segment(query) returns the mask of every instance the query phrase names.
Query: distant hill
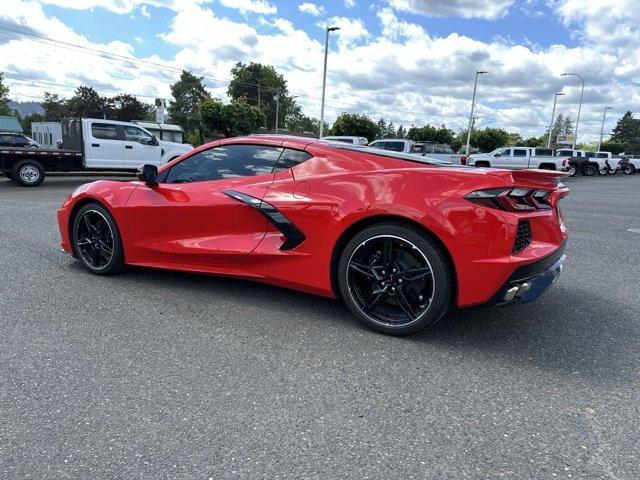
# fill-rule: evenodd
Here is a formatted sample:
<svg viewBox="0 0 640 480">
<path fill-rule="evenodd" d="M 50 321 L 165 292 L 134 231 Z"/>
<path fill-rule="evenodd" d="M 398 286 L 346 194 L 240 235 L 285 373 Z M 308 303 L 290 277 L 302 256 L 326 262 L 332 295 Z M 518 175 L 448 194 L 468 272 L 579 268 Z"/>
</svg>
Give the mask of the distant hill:
<svg viewBox="0 0 640 480">
<path fill-rule="evenodd" d="M 12 109 L 17 110 L 21 117 L 24 117 L 31 114 L 36 113 L 44 113 L 42 106 L 40 102 L 30 101 L 10 101 L 6 104 Z"/>
</svg>

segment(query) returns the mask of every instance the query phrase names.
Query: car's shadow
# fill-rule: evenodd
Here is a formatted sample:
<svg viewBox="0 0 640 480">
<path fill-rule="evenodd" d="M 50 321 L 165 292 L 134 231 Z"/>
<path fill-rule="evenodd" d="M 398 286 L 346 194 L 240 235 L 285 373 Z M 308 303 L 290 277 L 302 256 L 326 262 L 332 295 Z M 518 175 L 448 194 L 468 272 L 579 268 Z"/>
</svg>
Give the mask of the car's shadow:
<svg viewBox="0 0 640 480">
<path fill-rule="evenodd" d="M 376 349 L 387 345 L 394 349 L 400 342 L 409 342 L 433 348 L 479 353 L 493 356 L 497 361 L 532 365 L 543 370 L 558 371 L 570 377 L 588 378 L 593 381 L 626 383 L 633 380 L 632 374 L 637 366 L 637 341 L 633 333 L 633 319 L 604 296 L 557 285 L 533 304 L 508 307 L 474 308 L 457 311 L 424 332 L 403 338 L 385 337 L 367 330 L 356 321 L 342 302 L 240 279 L 129 267 L 123 274 L 110 278 L 112 282 L 124 282 L 140 291 L 152 291 L 159 299 L 167 289 L 179 293 L 184 302 L 206 302 L 215 299 L 213 305 L 234 303 L 241 299 L 244 307 L 253 311 L 259 310 L 277 317 L 289 331 L 299 331 L 308 334 L 321 334 L 324 328 L 344 330 L 344 335 L 363 334 L 363 342 L 371 335 L 376 335 Z M 238 323 L 266 320 L 237 318 Z M 84 270 L 77 262 L 73 262 L 73 269 Z M 608 312 L 609 317 L 603 318 L 599 312 Z"/>
</svg>

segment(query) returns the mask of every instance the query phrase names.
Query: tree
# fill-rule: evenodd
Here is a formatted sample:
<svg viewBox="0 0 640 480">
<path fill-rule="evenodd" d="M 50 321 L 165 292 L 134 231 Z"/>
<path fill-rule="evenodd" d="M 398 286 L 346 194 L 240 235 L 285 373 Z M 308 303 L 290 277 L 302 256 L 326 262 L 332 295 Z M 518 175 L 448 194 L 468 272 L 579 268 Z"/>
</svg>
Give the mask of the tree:
<svg viewBox="0 0 640 480">
<path fill-rule="evenodd" d="M 152 120 L 155 109 L 152 105 L 141 102 L 135 96 L 127 94 L 119 94 L 111 99 L 111 114 L 109 118 L 122 121 L 141 120 Z"/>
<path fill-rule="evenodd" d="M 523 144 L 524 146 L 533 148 L 546 146 L 546 135 L 544 135 L 540 137 L 530 137 L 525 140 L 524 140 Z"/>
<path fill-rule="evenodd" d="M 379 137 L 379 128 L 377 124 L 371 120 L 371 118 L 365 115 L 342 113 L 335 121 L 331 129 L 331 135 L 348 136 L 361 136 L 366 138 L 370 141 Z"/>
<path fill-rule="evenodd" d="M 511 132 L 513 133 L 508 133 L 508 138 L 507 145 L 512 146 L 522 146 L 522 145 L 524 141 L 521 135 L 517 133 Z"/>
<path fill-rule="evenodd" d="M 256 107 L 248 104 L 245 99 L 234 100 L 230 103 L 225 105 L 220 99 L 208 98 L 199 104 L 198 109 L 199 122 L 209 136 L 217 136 L 221 135 L 226 137 L 252 134 L 265 124 L 266 120 L 264 113 Z"/>
<path fill-rule="evenodd" d="M 405 128 L 401 125 L 400 125 L 396 133 L 396 137 L 399 138 L 405 138 L 406 134 L 406 132 Z"/>
<path fill-rule="evenodd" d="M 386 138 L 387 126 L 385 121 L 384 118 L 380 118 L 378 122 L 376 123 L 378 130 L 378 134 L 376 138 L 377 139 L 382 138 Z"/>
<path fill-rule="evenodd" d="M 627 111 L 618 121 L 615 127 L 613 128 L 610 140 L 628 146 L 628 147 L 624 153 L 633 154 L 640 152 L 640 119 L 636 119 L 630 111 Z"/>
<path fill-rule="evenodd" d="M 278 96 L 278 121 L 279 127 L 286 124 L 286 120 L 293 112 L 296 106 L 294 98 L 288 91 L 287 83 L 283 76 L 271 66 L 252 62 L 248 65 L 238 62 L 231 70 L 232 79 L 229 84 L 227 93 L 234 101 L 243 98 L 252 105 L 256 106 L 266 115 L 266 128 L 270 130 L 275 127 L 276 105 L 275 97 Z"/>
<path fill-rule="evenodd" d="M 387 126 L 386 133 L 386 137 L 389 138 L 397 138 L 396 128 L 395 127 L 392 121 Z"/>
<path fill-rule="evenodd" d="M 473 130 L 471 137 L 471 145 L 476 148 L 481 152 L 489 152 L 494 150 L 497 148 L 508 145 L 509 135 L 505 130 L 497 128 L 486 128 L 481 130 Z"/>
<path fill-rule="evenodd" d="M 44 115 L 37 113 L 33 113 L 23 117 L 19 117 L 19 120 L 22 126 L 24 132 L 31 132 L 31 122 L 39 122 L 44 121 Z"/>
<path fill-rule="evenodd" d="M 443 126 L 439 128 L 429 125 L 424 125 L 426 126 L 418 127 L 412 126 L 408 131 L 405 138 L 415 141 L 429 141 L 451 145 L 454 140 L 454 132 Z"/>
<path fill-rule="evenodd" d="M 73 96 L 64 103 L 67 116 L 79 117 L 98 118 L 106 117 L 110 113 L 111 107 L 104 97 L 102 97 L 91 87 L 80 85 L 75 91 Z"/>
<path fill-rule="evenodd" d="M 300 107 L 296 105 L 292 112 L 286 117 L 286 128 L 292 133 L 313 133 L 316 137 L 319 133 L 319 120 L 315 118 L 310 118 L 301 111 Z"/>
<path fill-rule="evenodd" d="M 615 140 L 609 140 L 605 141 L 601 144 L 600 151 L 606 151 L 610 152 L 615 155 L 623 153 L 631 154 L 631 147 L 628 143 L 624 142 L 620 142 Z"/>
<path fill-rule="evenodd" d="M 172 122 L 181 126 L 187 131 L 194 131 L 199 127 L 198 106 L 204 100 L 210 98 L 209 94 L 205 89 L 203 82 L 203 77 L 198 77 L 187 71 L 182 71 L 180 79 L 170 86 L 170 89 L 174 100 L 169 103 L 168 112 Z"/>
<path fill-rule="evenodd" d="M 4 85 L 2 73 L 0 71 L 0 115 L 4 115 L 9 116 L 14 114 L 13 110 L 7 105 L 9 98 L 8 99 L 9 88 Z"/>
<path fill-rule="evenodd" d="M 64 100 L 60 99 L 58 95 L 45 92 L 42 104 L 44 112 L 43 116 L 45 121 L 52 121 L 59 122 L 64 118 L 69 116 L 66 105 Z"/>
</svg>

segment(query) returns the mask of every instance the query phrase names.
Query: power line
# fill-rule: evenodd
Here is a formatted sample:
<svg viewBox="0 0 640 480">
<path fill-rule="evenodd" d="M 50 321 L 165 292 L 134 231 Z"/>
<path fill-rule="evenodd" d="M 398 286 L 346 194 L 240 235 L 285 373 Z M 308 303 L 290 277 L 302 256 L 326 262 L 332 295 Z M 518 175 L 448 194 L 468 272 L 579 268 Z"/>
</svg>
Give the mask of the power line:
<svg viewBox="0 0 640 480">
<path fill-rule="evenodd" d="M 129 56 L 106 51 L 83 45 L 55 39 L 41 35 L 23 32 L 5 27 L 0 27 L 0 34 L 20 39 L 27 39 L 48 45 L 62 48 L 83 50 L 97 54 L 102 57 L 113 60 L 147 65 L 156 68 L 181 72 L 185 70 L 181 67 L 177 67 L 164 63 L 160 63 Z M 372 107 L 368 105 L 357 104 L 333 100 L 325 103 L 338 109 L 343 106 L 361 109 L 373 110 L 379 112 L 389 112 L 409 114 L 425 116 L 432 116 L 423 111 L 402 109 L 383 107 Z M 225 79 L 203 72 L 195 71 L 191 71 L 196 75 L 211 79 L 217 82 L 225 83 L 229 84 L 233 80 L 236 84 L 241 85 L 255 87 L 259 87 L 264 90 L 271 91 L 276 91 L 280 90 L 279 88 L 263 86 L 257 83 L 243 82 L 227 78 Z M 290 92 L 299 97 L 317 100 L 321 98 L 299 92 Z M 464 118 L 465 114 L 458 115 L 437 115 L 438 118 Z"/>
</svg>

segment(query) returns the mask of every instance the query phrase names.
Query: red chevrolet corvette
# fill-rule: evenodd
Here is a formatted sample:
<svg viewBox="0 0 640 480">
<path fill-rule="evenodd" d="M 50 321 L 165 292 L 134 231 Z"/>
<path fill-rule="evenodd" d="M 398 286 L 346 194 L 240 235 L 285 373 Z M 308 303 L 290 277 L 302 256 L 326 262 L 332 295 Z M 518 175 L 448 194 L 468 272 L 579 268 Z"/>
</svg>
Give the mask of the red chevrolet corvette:
<svg viewBox="0 0 640 480">
<path fill-rule="evenodd" d="M 137 182 L 98 181 L 81 186 L 67 198 L 57 214 L 64 249 L 95 274 L 111 274 L 130 265 L 215 274 L 251 279 L 334 298 L 341 297 L 358 319 L 371 328 L 387 334 L 406 335 L 432 325 L 455 307 L 533 301 L 556 280 L 562 269 L 567 233 L 558 203 L 569 191 L 559 181 L 565 174 L 556 171 L 504 170 L 452 166 L 422 157 L 319 140 L 284 136 L 252 136 L 211 142 L 157 169 L 149 164 L 139 168 Z"/>
</svg>

